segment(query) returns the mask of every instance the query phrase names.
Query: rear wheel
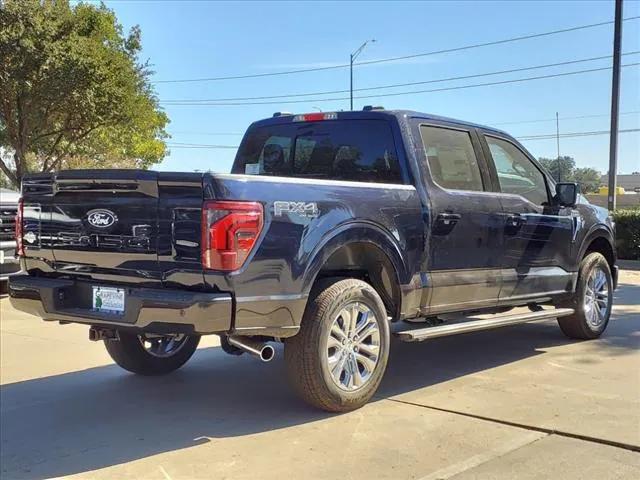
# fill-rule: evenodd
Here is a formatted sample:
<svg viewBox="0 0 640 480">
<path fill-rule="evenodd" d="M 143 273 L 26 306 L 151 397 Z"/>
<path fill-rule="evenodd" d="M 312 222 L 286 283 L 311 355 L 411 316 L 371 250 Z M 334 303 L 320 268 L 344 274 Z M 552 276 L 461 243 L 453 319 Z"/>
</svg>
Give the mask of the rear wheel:
<svg viewBox="0 0 640 480">
<path fill-rule="evenodd" d="M 608 324 L 611 312 L 613 296 L 613 281 L 609 265 L 602 254 L 595 252 L 589 254 L 582 260 L 579 271 L 576 291 L 572 299 L 566 306 L 574 309 L 574 314 L 558 319 L 559 325 L 564 334 L 571 338 L 582 339 L 593 339 L 599 337 L 605 330 Z"/>
<path fill-rule="evenodd" d="M 133 373 L 144 375 L 160 375 L 169 373 L 179 368 L 191 358 L 199 343 L 200 336 L 179 334 L 164 335 L 154 334 L 139 334 L 120 331 L 117 340 L 105 340 L 105 347 L 112 359 L 121 367 Z"/>
<path fill-rule="evenodd" d="M 299 395 L 311 405 L 330 412 L 343 412 L 356 409 L 368 402 L 378 388 L 387 365 L 390 339 L 389 327 L 385 308 L 379 294 L 368 284 L 355 278 L 334 282 L 311 297 L 303 318 L 300 332 L 295 336 L 285 340 L 285 359 L 290 382 Z"/>
</svg>

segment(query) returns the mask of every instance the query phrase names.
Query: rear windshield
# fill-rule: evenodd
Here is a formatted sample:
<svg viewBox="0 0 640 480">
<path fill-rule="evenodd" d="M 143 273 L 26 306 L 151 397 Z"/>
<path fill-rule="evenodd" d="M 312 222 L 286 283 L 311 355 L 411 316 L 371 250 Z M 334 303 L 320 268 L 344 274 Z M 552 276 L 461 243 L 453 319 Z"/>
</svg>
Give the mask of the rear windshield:
<svg viewBox="0 0 640 480">
<path fill-rule="evenodd" d="M 258 127 L 249 131 L 239 148 L 231 173 L 322 179 L 327 179 L 387 183 L 402 183 L 401 176 L 390 124 L 384 120 L 328 120 L 319 122 L 297 123 Z"/>
</svg>

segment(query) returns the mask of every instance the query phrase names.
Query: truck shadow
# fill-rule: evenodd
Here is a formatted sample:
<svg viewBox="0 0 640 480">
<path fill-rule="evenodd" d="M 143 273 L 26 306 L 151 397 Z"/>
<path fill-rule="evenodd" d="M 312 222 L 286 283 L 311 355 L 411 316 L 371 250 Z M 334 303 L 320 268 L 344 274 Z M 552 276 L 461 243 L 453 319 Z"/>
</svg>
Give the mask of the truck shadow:
<svg viewBox="0 0 640 480">
<path fill-rule="evenodd" d="M 112 365 L 1 386 L 1 477 L 15 479 L 40 479 L 86 472 L 216 440 L 271 431 L 322 420 L 331 415 L 310 408 L 297 399 L 287 387 L 281 348 L 275 361 L 267 366 L 247 357 L 229 357 L 218 347 L 200 349 L 188 365 L 181 370 L 165 377 L 147 378 L 130 375 Z M 562 335 L 554 321 L 434 340 L 423 344 L 403 344 L 394 341 L 388 371 L 376 398 L 381 399 L 422 388 L 545 353 L 546 348 L 572 343 Z M 610 326 L 606 336 L 593 344 L 612 355 L 638 348 L 637 332 L 640 328 L 638 314 L 621 309 Z M 625 286 L 625 295 L 640 299 L 640 287 Z"/>
</svg>

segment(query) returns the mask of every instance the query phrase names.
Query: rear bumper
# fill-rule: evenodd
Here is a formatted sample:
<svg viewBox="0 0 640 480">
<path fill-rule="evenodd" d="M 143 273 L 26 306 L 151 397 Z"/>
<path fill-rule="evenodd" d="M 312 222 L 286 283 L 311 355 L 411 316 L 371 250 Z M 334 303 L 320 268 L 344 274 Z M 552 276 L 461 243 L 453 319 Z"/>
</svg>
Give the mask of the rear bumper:
<svg viewBox="0 0 640 480">
<path fill-rule="evenodd" d="M 126 287 L 125 312 L 121 315 L 107 314 L 94 311 L 89 306 L 91 284 L 85 282 L 61 279 L 55 279 L 20 275 L 9 278 L 9 295 L 12 306 L 18 310 L 38 316 L 46 320 L 86 324 L 159 333 L 193 333 L 202 334 L 228 332 L 231 328 L 232 310 L 232 295 L 224 293 L 206 293 L 167 289 L 135 288 Z"/>
</svg>

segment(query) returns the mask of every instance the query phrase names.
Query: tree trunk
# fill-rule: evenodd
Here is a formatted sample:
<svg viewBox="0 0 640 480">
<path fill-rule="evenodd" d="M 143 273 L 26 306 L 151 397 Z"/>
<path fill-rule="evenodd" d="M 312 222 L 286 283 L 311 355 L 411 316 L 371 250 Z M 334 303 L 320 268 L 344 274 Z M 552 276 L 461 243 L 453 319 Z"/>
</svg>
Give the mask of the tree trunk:
<svg viewBox="0 0 640 480">
<path fill-rule="evenodd" d="M 20 188 L 20 187 L 24 173 L 24 163 L 25 161 L 23 153 L 17 150 L 14 154 L 15 172 L 15 181 L 16 187 Z"/>
<path fill-rule="evenodd" d="M 13 173 L 1 158 L 0 160 L 0 169 L 7 177 L 12 184 L 18 189 L 20 185 L 20 181 L 18 179 L 17 175 Z"/>
</svg>

